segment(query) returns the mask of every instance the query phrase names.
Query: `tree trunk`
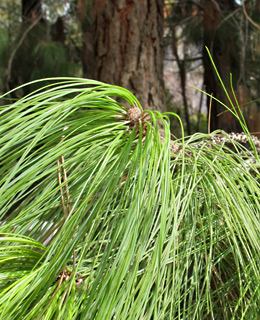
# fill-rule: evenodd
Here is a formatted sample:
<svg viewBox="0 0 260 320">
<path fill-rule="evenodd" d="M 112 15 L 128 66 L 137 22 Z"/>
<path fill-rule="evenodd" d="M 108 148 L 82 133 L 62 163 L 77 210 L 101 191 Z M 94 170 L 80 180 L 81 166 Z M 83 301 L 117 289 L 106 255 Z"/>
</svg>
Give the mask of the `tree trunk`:
<svg viewBox="0 0 260 320">
<path fill-rule="evenodd" d="M 84 76 L 105 82 L 122 86 L 128 89 L 135 94 L 144 108 L 155 109 L 165 111 L 163 76 L 163 0 L 116 0 L 112 1 L 102 0 L 93 1 L 90 25 L 86 21 L 86 16 L 82 13 L 84 1 L 86 7 L 86 0 L 82 0 L 78 0 L 79 19 L 81 19 L 83 32 L 83 58 Z"/>
<path fill-rule="evenodd" d="M 204 44 L 209 48 L 215 64 L 235 106 L 237 106 L 231 90 L 230 83 L 230 72 L 233 77 L 233 82 L 232 84 L 237 95 L 237 99 L 240 100 L 240 94 L 242 96 L 246 90 L 243 80 L 244 79 L 243 68 L 241 68 L 240 54 L 241 50 L 239 43 L 238 31 L 234 28 L 228 19 L 223 22 L 224 14 L 235 9 L 235 3 L 233 0 L 216 2 L 216 1 L 205 0 L 204 5 L 204 21 L 203 25 L 204 29 Z M 221 129 L 229 132 L 234 131 L 236 132 L 241 131 L 241 127 L 237 119 L 229 113 L 221 113 L 226 109 L 213 99 L 210 112 L 211 112 L 211 130 Z M 217 77 L 214 69 L 207 53 L 204 48 L 204 79 L 206 91 L 222 102 L 231 107 L 228 99 Z M 208 98 L 208 103 L 211 101 Z"/>
</svg>

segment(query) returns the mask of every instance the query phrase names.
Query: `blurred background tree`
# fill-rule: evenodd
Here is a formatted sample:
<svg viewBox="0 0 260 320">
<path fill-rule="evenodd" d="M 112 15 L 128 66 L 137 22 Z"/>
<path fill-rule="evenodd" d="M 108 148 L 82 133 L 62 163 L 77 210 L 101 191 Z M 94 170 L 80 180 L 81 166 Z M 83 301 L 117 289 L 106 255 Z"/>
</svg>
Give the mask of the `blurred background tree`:
<svg viewBox="0 0 260 320">
<path fill-rule="evenodd" d="M 29 81 L 39 78 L 61 76 L 83 76 L 123 86 L 131 90 L 146 108 L 174 111 L 181 115 L 186 124 L 186 133 L 190 134 L 196 131 L 207 131 L 207 121 L 210 102 L 210 98 L 189 87 L 189 84 L 204 90 L 226 104 L 230 104 L 219 83 L 204 46 L 209 48 L 229 94 L 233 97 L 230 85 L 230 72 L 233 76 L 233 89 L 246 118 L 251 132 L 260 132 L 259 94 L 260 86 L 260 0 L 248 0 L 243 2 L 236 0 L 154 0 L 150 1 L 124 0 L 109 1 L 101 0 L 2 0 L 0 7 L 0 92 L 5 92 Z M 210 131 L 218 128 L 228 131 L 241 131 L 238 122 L 213 99 L 210 112 L 211 116 Z M 33 88 L 20 90 L 19 95 L 23 95 Z"/>
<path fill-rule="evenodd" d="M 81 67 L 79 43 L 76 38 L 77 32 L 77 25 L 70 6 L 67 1 L 61 0 L 57 1 L 31 0 L 13 1 L 3 1 L 1 8 L 1 34 L 4 34 L 0 41 L 1 69 L 1 83 L 0 87 L 1 91 L 7 91 L 27 82 L 40 78 L 60 76 L 82 76 Z M 29 92 L 21 91 L 20 94 L 23 95 Z"/>
<path fill-rule="evenodd" d="M 201 80 L 200 84 L 202 89 L 227 105 L 231 106 L 220 84 L 205 48 L 208 47 L 233 103 L 236 107 L 236 102 L 231 89 L 230 72 L 233 76 L 232 85 L 237 101 L 241 107 L 244 115 L 252 132 L 260 130 L 259 101 L 259 87 L 260 51 L 259 47 L 260 27 L 259 1 L 248 1 L 244 2 L 232 0 L 209 0 L 193 1 L 183 0 L 179 1 L 173 0 L 165 3 L 167 33 L 166 34 L 166 46 L 172 48 L 172 63 L 179 74 L 179 86 L 181 90 L 186 122 L 189 134 L 194 130 L 194 125 L 191 129 L 189 123 L 195 108 L 197 121 L 196 130 L 200 129 L 200 115 L 202 108 L 202 99 L 196 99 L 196 105 L 192 104 L 193 94 L 187 92 L 187 84 L 195 85 L 186 80 L 190 73 Z M 210 97 L 207 97 L 207 110 L 211 107 L 210 113 L 211 115 L 210 130 L 222 129 L 228 132 L 241 130 L 239 123 L 235 120 L 231 113 L 224 112 L 224 107 L 213 99 L 210 105 Z"/>
</svg>

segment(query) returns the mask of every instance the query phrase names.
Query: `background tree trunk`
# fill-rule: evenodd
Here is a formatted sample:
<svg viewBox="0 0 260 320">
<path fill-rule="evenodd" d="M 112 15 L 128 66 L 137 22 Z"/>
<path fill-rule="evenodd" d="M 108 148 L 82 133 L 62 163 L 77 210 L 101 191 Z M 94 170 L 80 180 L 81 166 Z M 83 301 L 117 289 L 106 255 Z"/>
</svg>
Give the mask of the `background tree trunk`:
<svg viewBox="0 0 260 320">
<path fill-rule="evenodd" d="M 218 70 L 229 94 L 232 99 L 236 107 L 236 103 L 230 88 L 230 73 L 232 73 L 234 81 L 233 86 L 236 92 L 237 98 L 242 103 L 246 102 L 239 95 L 245 95 L 246 90 L 245 85 L 243 82 L 244 76 L 242 74 L 243 70 L 241 68 L 240 54 L 241 49 L 238 44 L 238 32 L 233 28 L 232 24 L 229 20 L 223 21 L 224 15 L 234 10 L 235 6 L 234 0 L 224 1 L 212 1 L 206 0 L 204 3 L 204 19 L 203 23 L 204 37 L 204 45 L 208 47 Z M 227 105 L 231 107 L 229 102 L 220 83 L 207 53 L 205 49 L 203 51 L 204 77 L 204 81 L 207 92 Z M 224 113 L 220 116 L 218 115 L 226 109 L 213 99 L 212 98 L 211 113 L 211 130 L 221 129 L 229 132 L 233 131 L 240 132 L 241 128 L 239 123 L 231 113 Z M 210 101 L 208 96 L 208 106 Z"/>
<path fill-rule="evenodd" d="M 78 5 L 79 17 L 82 23 L 83 37 L 83 60 L 84 76 L 113 84 L 122 86 L 128 89 L 135 94 L 144 108 L 165 110 L 163 76 L 163 0 L 116 0 L 112 1 L 102 0 L 93 1 L 91 13 L 91 23 L 86 22 L 87 17 L 82 12 L 84 9 L 86 13 L 86 0 L 78 0 Z"/>
</svg>

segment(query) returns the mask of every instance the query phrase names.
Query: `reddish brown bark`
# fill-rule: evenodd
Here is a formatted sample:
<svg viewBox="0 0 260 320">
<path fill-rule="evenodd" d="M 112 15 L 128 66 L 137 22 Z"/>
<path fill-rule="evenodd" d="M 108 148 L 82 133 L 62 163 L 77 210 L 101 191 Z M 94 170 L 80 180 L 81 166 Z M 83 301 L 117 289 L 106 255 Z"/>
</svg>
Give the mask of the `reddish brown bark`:
<svg viewBox="0 0 260 320">
<path fill-rule="evenodd" d="M 143 107 L 155 109 L 164 110 L 163 61 L 163 0 L 115 0 L 111 1 L 103 0 L 98 0 L 93 2 L 91 14 L 91 24 L 89 25 L 82 20 L 84 37 L 83 52 L 83 56 L 84 76 L 125 87 L 134 93 L 140 101 Z M 77 1 L 82 5 L 82 0 Z"/>
</svg>

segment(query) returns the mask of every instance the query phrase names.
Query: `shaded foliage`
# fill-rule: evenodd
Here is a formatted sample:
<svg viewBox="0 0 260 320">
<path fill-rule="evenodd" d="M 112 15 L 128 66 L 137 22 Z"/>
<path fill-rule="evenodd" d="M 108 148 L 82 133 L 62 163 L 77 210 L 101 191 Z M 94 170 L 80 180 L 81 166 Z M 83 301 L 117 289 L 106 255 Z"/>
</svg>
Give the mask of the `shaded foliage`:
<svg viewBox="0 0 260 320">
<path fill-rule="evenodd" d="M 77 33 L 77 25 L 74 12 L 61 1 L 51 5 L 57 9 L 54 15 L 49 2 L 47 8 L 45 1 L 24 1 L 22 2 L 13 0 L 0 7 L 0 19 L 4 22 L 1 27 L 3 36 L 0 41 L 0 54 L 4 55 L 0 62 L 0 90 L 3 92 L 33 80 L 45 77 L 53 76 L 76 76 L 81 75 L 81 62 Z M 26 91 L 17 92 L 20 96 L 34 90 L 35 88 L 26 87 Z"/>
</svg>

